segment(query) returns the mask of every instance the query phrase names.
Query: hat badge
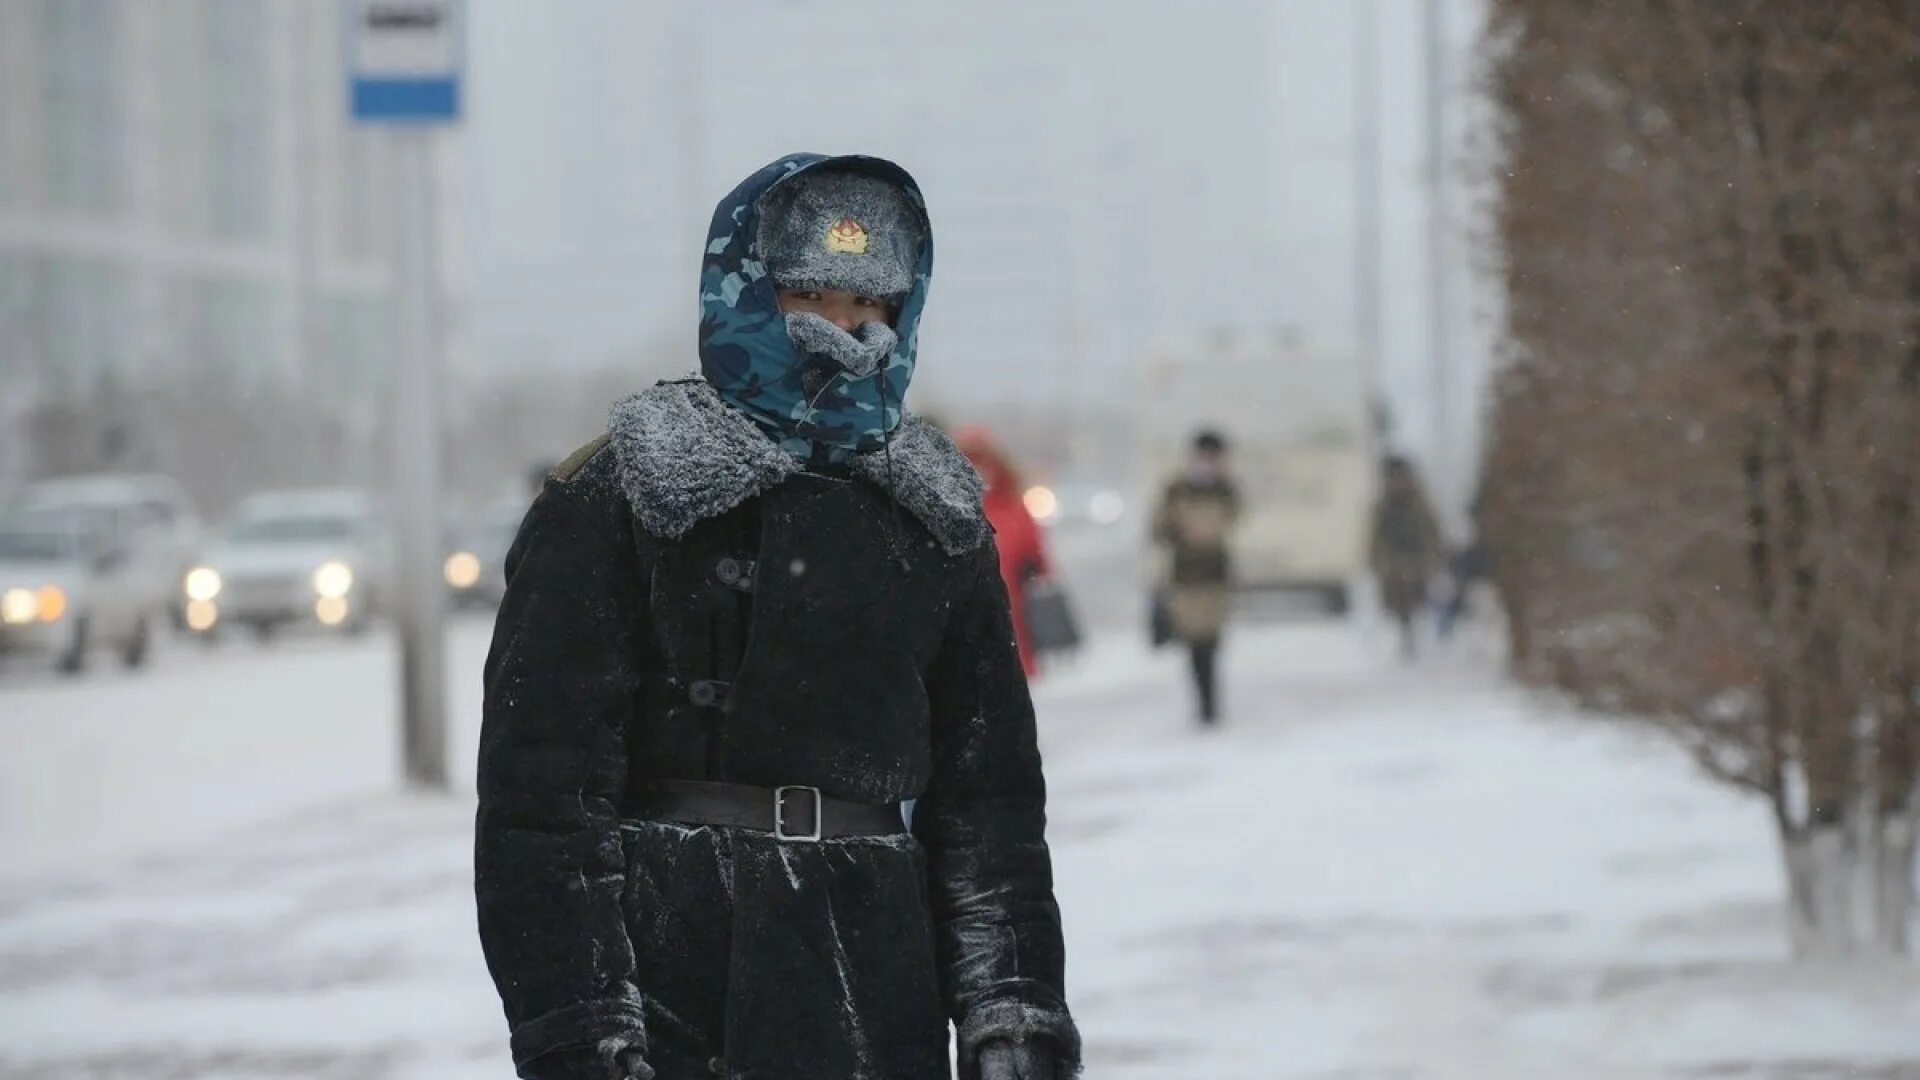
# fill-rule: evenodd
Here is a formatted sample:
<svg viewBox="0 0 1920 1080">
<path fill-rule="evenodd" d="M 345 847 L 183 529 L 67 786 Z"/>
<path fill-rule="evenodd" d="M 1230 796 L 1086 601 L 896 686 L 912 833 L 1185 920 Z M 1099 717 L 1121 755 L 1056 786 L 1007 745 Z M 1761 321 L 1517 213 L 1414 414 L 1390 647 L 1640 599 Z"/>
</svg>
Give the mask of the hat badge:
<svg viewBox="0 0 1920 1080">
<path fill-rule="evenodd" d="M 867 253 L 869 244 L 869 233 L 863 225 L 851 217 L 842 217 L 829 228 L 826 235 L 826 249 L 832 252 L 848 254 L 863 255 Z"/>
</svg>

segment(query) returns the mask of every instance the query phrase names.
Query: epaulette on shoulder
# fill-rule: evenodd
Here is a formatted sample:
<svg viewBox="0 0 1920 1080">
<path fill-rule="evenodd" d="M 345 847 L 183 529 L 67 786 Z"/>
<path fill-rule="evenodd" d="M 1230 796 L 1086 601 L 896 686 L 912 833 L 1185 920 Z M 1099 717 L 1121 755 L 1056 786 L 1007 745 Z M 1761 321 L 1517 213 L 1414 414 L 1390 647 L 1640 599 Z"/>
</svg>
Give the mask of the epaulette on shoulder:
<svg viewBox="0 0 1920 1080">
<path fill-rule="evenodd" d="M 550 476 L 553 480 L 563 484 L 571 481 L 590 460 L 610 443 L 610 435 L 604 433 L 577 449 L 551 471 Z"/>
</svg>

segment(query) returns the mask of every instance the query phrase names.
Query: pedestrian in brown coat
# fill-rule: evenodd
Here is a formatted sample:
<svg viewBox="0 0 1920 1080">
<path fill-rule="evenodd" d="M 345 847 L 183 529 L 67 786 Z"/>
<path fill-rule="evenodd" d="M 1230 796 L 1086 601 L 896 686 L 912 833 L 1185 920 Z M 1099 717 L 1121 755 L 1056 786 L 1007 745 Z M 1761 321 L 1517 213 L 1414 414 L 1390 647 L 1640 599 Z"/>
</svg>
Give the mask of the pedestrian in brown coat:
<svg viewBox="0 0 1920 1080">
<path fill-rule="evenodd" d="M 1153 537 L 1167 552 L 1166 577 L 1162 594 L 1173 635 L 1189 647 L 1200 723 L 1211 726 L 1218 720 L 1219 700 L 1217 671 L 1219 648 L 1231 607 L 1232 567 L 1228 540 L 1241 510 L 1238 491 L 1228 472 L 1226 439 L 1215 431 L 1202 431 L 1195 438 L 1186 466 L 1164 489 L 1153 522 Z"/>
</svg>

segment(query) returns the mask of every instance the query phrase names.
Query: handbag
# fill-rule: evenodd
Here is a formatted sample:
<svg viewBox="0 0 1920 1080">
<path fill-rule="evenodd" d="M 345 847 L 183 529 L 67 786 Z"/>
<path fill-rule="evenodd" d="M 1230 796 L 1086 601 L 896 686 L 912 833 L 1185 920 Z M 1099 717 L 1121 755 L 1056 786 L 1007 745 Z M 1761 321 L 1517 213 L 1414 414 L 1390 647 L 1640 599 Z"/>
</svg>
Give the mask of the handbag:
<svg viewBox="0 0 1920 1080">
<path fill-rule="evenodd" d="M 1035 652 L 1041 655 L 1077 650 L 1081 643 L 1081 633 L 1067 594 L 1056 580 L 1046 577 L 1031 577 L 1022 583 L 1022 605 L 1029 637 Z"/>
<path fill-rule="evenodd" d="M 1149 637 L 1152 647 L 1161 648 L 1171 643 L 1176 638 L 1171 609 L 1165 588 L 1156 588 L 1150 593 L 1149 606 Z"/>
</svg>

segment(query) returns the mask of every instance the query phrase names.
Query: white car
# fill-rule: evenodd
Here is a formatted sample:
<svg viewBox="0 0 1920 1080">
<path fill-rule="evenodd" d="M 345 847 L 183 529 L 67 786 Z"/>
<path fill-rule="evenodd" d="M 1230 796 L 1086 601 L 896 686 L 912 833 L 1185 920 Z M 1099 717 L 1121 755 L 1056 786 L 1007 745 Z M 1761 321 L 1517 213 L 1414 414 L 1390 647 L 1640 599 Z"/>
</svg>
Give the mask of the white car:
<svg viewBox="0 0 1920 1080">
<path fill-rule="evenodd" d="M 392 551 L 391 535 L 375 502 L 364 493 L 339 488 L 261 493 L 239 503 L 226 530 L 181 581 L 186 624 L 194 633 L 207 634 L 227 625 L 242 625 L 262 639 L 287 626 L 307 626 L 351 632 L 366 628 L 378 616 L 388 590 Z"/>
<path fill-rule="evenodd" d="M 1121 523 L 1130 509 L 1128 501 L 1117 486 L 1086 481 L 1065 480 L 1030 486 L 1023 493 L 1023 503 L 1038 523 L 1049 528 L 1107 527 Z"/>
<path fill-rule="evenodd" d="M 87 530 L 72 518 L 23 517 L 0 524 L 0 654 L 32 654 L 49 657 L 61 671 L 72 674 L 84 670 L 94 645 L 110 645 L 129 668 L 145 664 L 150 652 L 155 625 L 163 611 L 142 588 L 127 579 L 135 566 L 125 546 L 109 533 Z"/>
<path fill-rule="evenodd" d="M 177 602 L 180 577 L 189 567 L 204 539 L 201 520 L 180 484 L 164 475 L 94 474 L 43 480 L 28 487 L 20 501 L 18 511 L 36 521 L 56 521 L 95 538 L 108 538 L 125 560 L 118 572 L 118 587 L 139 593 L 142 605 L 170 612 L 178 623 L 181 610 Z"/>
<path fill-rule="evenodd" d="M 497 607 L 503 598 L 505 588 L 504 567 L 506 556 L 526 515 L 526 499 L 513 498 L 500 501 L 488 507 L 463 528 L 453 531 L 443 572 L 455 608 Z"/>
</svg>

